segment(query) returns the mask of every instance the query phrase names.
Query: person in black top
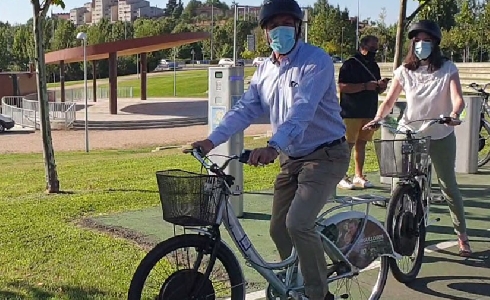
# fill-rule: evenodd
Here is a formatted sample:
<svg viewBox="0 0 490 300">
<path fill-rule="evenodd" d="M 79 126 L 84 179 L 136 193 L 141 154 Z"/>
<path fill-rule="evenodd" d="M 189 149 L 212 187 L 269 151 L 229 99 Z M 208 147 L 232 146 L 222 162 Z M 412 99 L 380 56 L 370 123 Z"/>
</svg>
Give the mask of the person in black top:
<svg viewBox="0 0 490 300">
<path fill-rule="evenodd" d="M 354 147 L 355 172 L 352 182 L 347 174 L 339 183 L 338 186 L 345 189 L 354 189 L 355 187 L 368 188 L 373 186 L 363 173 L 363 169 L 365 157 L 365 147 L 367 142 L 372 140 L 373 131 L 362 130 L 362 127 L 369 122 L 375 117 L 378 106 L 378 95 L 386 90 L 388 79 L 381 80 L 380 68 L 375 60 L 375 56 L 378 49 L 378 38 L 371 35 L 363 37 L 360 41 L 360 49 L 354 56 L 345 61 L 340 69 L 338 81 L 340 94 L 340 102 L 342 110 L 341 114 L 344 120 L 346 127 L 346 139 L 349 144 L 351 152 Z"/>
</svg>

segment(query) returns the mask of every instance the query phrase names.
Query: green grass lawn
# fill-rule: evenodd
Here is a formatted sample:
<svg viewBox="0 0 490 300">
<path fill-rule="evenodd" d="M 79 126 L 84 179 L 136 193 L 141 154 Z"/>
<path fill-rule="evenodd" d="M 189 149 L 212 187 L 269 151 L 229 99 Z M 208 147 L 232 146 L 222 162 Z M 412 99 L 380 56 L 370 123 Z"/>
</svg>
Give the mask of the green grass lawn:
<svg viewBox="0 0 490 300">
<path fill-rule="evenodd" d="M 41 154 L 10 154 L 0 155 L 3 179 L 0 183 L 0 287 L 0 299 L 124 299 L 131 276 L 146 252 L 132 242 L 103 233 L 79 227 L 76 222 L 81 218 L 139 209 L 160 205 L 154 172 L 158 170 L 176 168 L 198 171 L 200 167 L 192 157 L 183 154 L 177 149 L 151 153 L 149 148 L 122 151 L 110 150 L 89 152 L 59 152 L 56 156 L 61 187 L 67 193 L 56 195 L 44 195 L 44 168 Z M 256 168 L 245 166 L 245 189 L 249 191 L 271 188 L 279 166 L 277 162 L 271 166 Z M 377 165 L 375 155 L 370 147 L 366 167 L 367 171 L 374 171 Z M 266 139 L 254 140 L 248 137 L 245 143 L 248 148 L 266 144 Z"/>
<path fill-rule="evenodd" d="M 207 96 L 206 92 L 208 88 L 208 69 L 202 69 L 200 70 L 185 70 L 176 72 L 176 76 L 177 96 L 194 97 L 205 97 Z M 156 75 L 147 77 L 147 85 L 148 97 L 173 97 L 173 93 L 174 79 L 173 72 L 163 72 Z M 118 87 L 133 87 L 133 91 L 134 97 L 140 97 L 140 79 L 125 79 L 126 76 L 120 76 L 118 83 Z M 251 76 L 256 68 L 252 67 L 245 67 L 245 76 Z M 83 83 L 83 79 L 82 81 L 67 81 L 65 84 L 67 87 Z M 108 86 L 107 79 L 102 79 L 98 86 Z M 59 87 L 60 83 L 50 83 L 47 87 Z"/>
</svg>

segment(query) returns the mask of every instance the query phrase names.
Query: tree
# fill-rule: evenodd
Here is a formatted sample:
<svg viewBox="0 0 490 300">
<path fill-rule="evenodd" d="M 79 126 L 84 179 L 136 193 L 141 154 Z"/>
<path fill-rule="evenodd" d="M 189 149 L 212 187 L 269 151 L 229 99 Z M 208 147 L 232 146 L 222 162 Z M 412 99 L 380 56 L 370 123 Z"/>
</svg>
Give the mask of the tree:
<svg viewBox="0 0 490 300">
<path fill-rule="evenodd" d="M 35 48 L 35 54 L 34 56 L 36 68 L 38 104 L 40 109 L 40 119 L 43 144 L 43 154 L 45 166 L 46 182 L 46 192 L 51 193 L 58 193 L 60 189 L 56 166 L 54 150 L 52 141 L 47 88 L 46 77 L 45 55 L 43 34 L 44 24 L 48 10 L 51 5 L 59 5 L 64 9 L 65 6 L 63 0 L 45 0 L 41 4 L 39 0 L 31 0 L 33 7 L 33 28 Z"/>
<path fill-rule="evenodd" d="M 167 17 L 171 17 L 174 11 L 177 7 L 177 1 L 175 0 L 168 0 L 166 7 L 164 11 L 164 15 Z"/>
<path fill-rule="evenodd" d="M 423 19 L 427 19 L 432 20 L 437 22 L 441 29 L 445 30 L 449 30 L 456 25 L 455 16 L 458 12 L 458 4 L 457 0 L 433 0 L 421 10 L 419 16 Z"/>
<path fill-rule="evenodd" d="M 406 17 L 407 0 L 400 0 L 400 5 L 399 16 L 398 20 L 396 37 L 395 54 L 393 68 L 394 69 L 401 65 L 402 59 L 403 44 L 403 39 L 404 33 L 407 28 L 411 22 L 416 16 L 425 6 L 429 4 L 431 0 L 414 0 L 419 2 L 419 6 L 417 8 L 410 16 Z"/>
<path fill-rule="evenodd" d="M 470 59 L 470 48 L 477 49 L 480 33 L 477 27 L 479 27 L 476 20 L 476 4 L 469 1 L 462 1 L 459 13 L 455 16 L 456 25 L 453 31 L 452 37 L 456 43 L 458 48 L 463 50 L 464 53 L 463 58 L 463 62 L 468 62 Z"/>
</svg>

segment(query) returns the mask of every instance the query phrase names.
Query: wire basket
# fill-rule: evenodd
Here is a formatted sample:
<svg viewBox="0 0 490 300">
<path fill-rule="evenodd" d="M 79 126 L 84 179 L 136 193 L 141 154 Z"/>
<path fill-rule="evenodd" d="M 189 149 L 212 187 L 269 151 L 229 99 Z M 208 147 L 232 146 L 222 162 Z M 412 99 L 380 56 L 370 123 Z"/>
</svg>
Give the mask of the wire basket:
<svg viewBox="0 0 490 300">
<path fill-rule="evenodd" d="M 428 166 L 429 160 L 430 137 L 425 138 L 406 140 L 375 140 L 374 144 L 379 166 L 380 176 L 387 177 L 402 178 L 420 174 L 424 172 Z"/>
<path fill-rule="evenodd" d="M 188 226 L 208 226 L 216 224 L 219 207 L 224 195 L 225 187 L 222 178 L 213 175 L 199 174 L 176 169 L 159 171 L 156 174 L 164 220 L 175 225 Z"/>
</svg>

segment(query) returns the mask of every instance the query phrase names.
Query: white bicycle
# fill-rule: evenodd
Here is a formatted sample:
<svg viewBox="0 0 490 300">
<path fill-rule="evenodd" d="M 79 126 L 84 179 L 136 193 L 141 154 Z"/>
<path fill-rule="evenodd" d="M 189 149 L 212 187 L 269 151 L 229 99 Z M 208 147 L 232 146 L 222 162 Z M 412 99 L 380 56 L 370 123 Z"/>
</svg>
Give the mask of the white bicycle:
<svg viewBox="0 0 490 300">
<path fill-rule="evenodd" d="M 160 171 L 156 173 L 163 213 L 163 219 L 175 225 L 184 226 L 184 232 L 158 244 L 142 260 L 133 276 L 128 293 L 128 300 L 152 299 L 169 300 L 207 300 L 220 299 L 245 300 L 246 282 L 235 254 L 221 238 L 220 225 L 224 224 L 234 243 L 249 265 L 259 273 L 269 284 L 265 294 L 268 300 L 304 299 L 304 286 L 297 255 L 294 248 L 289 258 L 280 262 L 266 262 L 258 252 L 245 232 L 228 201 L 229 197 L 238 193 L 231 190 L 234 178 L 223 171 L 231 161 L 247 162 L 250 151 L 246 150 L 239 156 L 229 157 L 221 167 L 201 155 L 198 149 L 188 150 L 210 174 L 199 174 L 178 170 Z M 327 259 L 329 263 L 329 290 L 343 299 L 379 299 L 384 289 L 388 272 L 388 264 L 382 260 L 401 258 L 395 252 L 389 235 L 381 223 L 369 215 L 369 203 L 381 200 L 375 197 L 368 199 L 346 197 L 318 217 L 315 228 L 320 234 Z M 361 204 L 367 205 L 365 213 L 353 210 L 340 212 L 325 219 L 326 215 L 341 208 L 347 208 Z M 163 271 L 153 279 L 149 278 L 161 265 Z M 194 259 L 189 257 L 194 250 Z"/>
<path fill-rule="evenodd" d="M 392 193 L 387 209 L 385 225 L 394 246 L 394 250 L 414 264 L 405 271 L 399 264 L 404 262 L 403 258 L 399 260 L 389 259 L 382 261 L 382 265 L 389 264 L 392 274 L 399 282 L 408 283 L 416 279 L 422 265 L 424 253 L 426 234 L 426 228 L 435 222 L 440 222 L 439 217 L 431 221 L 430 216 L 432 169 L 432 163 L 429 155 L 430 143 L 430 137 L 417 138 L 416 135 L 423 133 L 426 129 L 435 124 L 446 124 L 454 120 L 449 117 L 442 117 L 434 119 L 417 120 L 412 122 L 426 122 L 417 130 L 411 130 L 407 125 L 399 125 L 401 129 L 383 121 L 374 126 L 385 126 L 393 135 L 404 135 L 406 139 L 375 140 L 374 143 L 379 165 L 380 175 L 384 177 L 400 178 Z"/>
</svg>

